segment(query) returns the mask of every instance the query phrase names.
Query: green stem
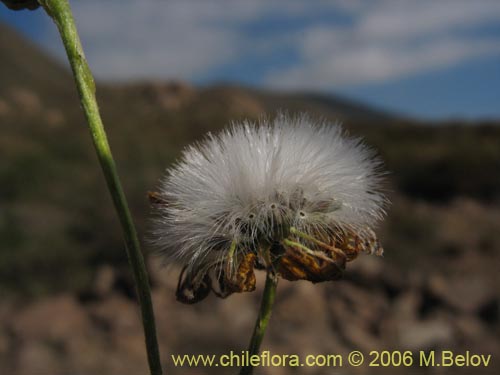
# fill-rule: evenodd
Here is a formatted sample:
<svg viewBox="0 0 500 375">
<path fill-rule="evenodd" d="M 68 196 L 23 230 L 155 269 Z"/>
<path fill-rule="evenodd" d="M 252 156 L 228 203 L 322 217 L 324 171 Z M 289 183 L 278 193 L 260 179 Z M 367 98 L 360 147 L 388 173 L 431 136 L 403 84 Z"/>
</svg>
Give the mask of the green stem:
<svg viewBox="0 0 500 375">
<path fill-rule="evenodd" d="M 138 298 L 141 309 L 149 366 L 152 375 L 160 375 L 162 372 L 157 341 L 153 308 L 148 276 L 143 256 L 141 251 L 137 234 L 118 175 L 100 115 L 95 95 L 95 83 L 85 58 L 68 0 L 38 0 L 44 9 L 57 25 L 69 60 L 87 122 L 90 130 L 97 155 L 123 231 L 128 259 L 133 272 L 136 285 Z"/>
<path fill-rule="evenodd" d="M 252 355 L 259 355 L 260 346 L 263 340 L 265 332 L 271 316 L 272 309 L 275 299 L 278 280 L 277 276 L 271 268 L 267 269 L 266 281 L 259 312 L 251 339 L 248 350 L 250 359 Z M 248 375 L 253 373 L 253 366 L 248 365 L 241 368 L 240 375 Z"/>
</svg>

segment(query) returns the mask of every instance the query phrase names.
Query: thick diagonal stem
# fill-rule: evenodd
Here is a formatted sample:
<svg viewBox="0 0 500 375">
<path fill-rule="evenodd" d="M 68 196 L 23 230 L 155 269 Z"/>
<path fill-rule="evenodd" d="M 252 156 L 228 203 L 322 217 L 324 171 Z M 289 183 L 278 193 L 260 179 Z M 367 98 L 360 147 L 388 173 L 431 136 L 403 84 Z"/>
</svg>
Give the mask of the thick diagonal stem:
<svg viewBox="0 0 500 375">
<path fill-rule="evenodd" d="M 40 3 L 55 22 L 59 30 L 75 80 L 83 110 L 90 130 L 97 155 L 123 231 L 128 259 L 133 272 L 142 316 L 149 366 L 152 375 L 158 375 L 162 373 L 156 334 L 154 315 L 148 276 L 136 231 L 118 175 L 100 115 L 95 95 L 95 87 L 92 75 L 85 58 L 69 4 L 67 0 L 39 0 Z"/>
</svg>

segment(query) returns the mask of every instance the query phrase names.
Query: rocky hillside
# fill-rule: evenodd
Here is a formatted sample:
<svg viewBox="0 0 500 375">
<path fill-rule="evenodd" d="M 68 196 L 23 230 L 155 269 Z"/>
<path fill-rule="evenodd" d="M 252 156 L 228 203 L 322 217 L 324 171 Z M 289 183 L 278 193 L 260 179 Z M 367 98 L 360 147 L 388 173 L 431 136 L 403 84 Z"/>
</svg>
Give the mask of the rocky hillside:
<svg viewBox="0 0 500 375">
<path fill-rule="evenodd" d="M 302 359 L 311 354 L 337 353 L 346 357 L 351 350 L 360 350 L 368 357 L 371 350 L 408 350 L 417 355 L 420 351 L 451 350 L 458 354 L 468 352 L 493 355 L 490 366 L 485 369 L 475 369 L 474 374 L 491 374 L 498 368 L 500 355 L 498 308 L 499 294 L 491 285 L 498 285 L 498 277 L 484 276 L 485 270 L 480 267 L 482 260 L 474 259 L 477 265 L 471 267 L 468 259 L 461 257 L 451 261 L 457 274 L 451 277 L 438 271 L 430 272 L 417 268 L 408 273 L 376 257 L 365 256 L 350 264 L 346 280 L 314 285 L 307 282 L 281 282 L 269 331 L 262 348 L 276 354 L 298 354 Z M 2 304 L 0 311 L 0 362 L 5 373 L 24 375 L 43 374 L 88 374 L 131 375 L 147 373 L 142 330 L 137 306 L 133 298 L 133 286 L 125 272 L 118 272 L 109 265 L 98 268 L 92 287 L 79 295 L 64 293 L 21 306 L 9 303 Z M 255 293 L 234 295 L 224 300 L 211 297 L 197 305 L 182 305 L 175 301 L 174 292 L 179 269 L 174 268 L 167 272 L 152 261 L 153 296 L 164 368 L 171 374 L 235 374 L 237 368 L 174 367 L 170 354 L 225 354 L 232 350 L 238 354 L 245 349 L 251 332 L 264 280 L 262 272 L 258 274 L 258 289 Z M 363 373 L 367 374 L 402 373 L 399 368 L 380 369 L 363 366 L 359 369 L 347 368 L 345 373 Z M 257 369 L 259 374 L 290 374 L 290 368 L 264 368 Z M 332 369 L 316 367 L 292 373 L 330 374 Z M 416 366 L 411 369 L 405 368 L 403 372 L 430 373 L 434 370 Z M 454 369 L 453 373 L 469 373 L 470 369 Z"/>
</svg>

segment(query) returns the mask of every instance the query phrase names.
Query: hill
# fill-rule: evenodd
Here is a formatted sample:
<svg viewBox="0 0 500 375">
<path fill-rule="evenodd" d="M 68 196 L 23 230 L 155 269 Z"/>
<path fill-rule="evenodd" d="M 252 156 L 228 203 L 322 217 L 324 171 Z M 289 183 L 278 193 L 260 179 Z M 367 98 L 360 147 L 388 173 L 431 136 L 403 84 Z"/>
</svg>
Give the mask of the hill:
<svg viewBox="0 0 500 375">
<path fill-rule="evenodd" d="M 29 86 L 33 91 L 48 93 L 57 93 L 61 95 L 73 92 L 69 72 L 58 62 L 48 56 L 31 42 L 22 36 L 9 26 L 0 23 L 0 52 L 1 56 L 0 63 L 0 94 L 5 95 L 7 89 L 14 87 Z"/>
<path fill-rule="evenodd" d="M 500 128 L 497 123 L 469 125 L 458 122 L 445 124 L 422 124 L 332 96 L 310 93 L 281 93 L 230 85 L 219 85 L 200 88 L 179 82 L 140 82 L 120 85 L 98 84 L 98 97 L 108 134 L 131 207 L 142 234 L 147 232 L 148 204 L 145 197 L 147 191 L 154 189 L 165 168 L 178 156 L 181 149 L 207 132 L 221 129 L 231 121 L 243 118 L 255 119 L 264 114 L 274 115 L 278 109 L 296 112 L 308 111 L 313 116 L 342 121 L 349 132 L 365 137 L 367 142 L 378 150 L 390 171 L 389 188 L 398 204 L 392 208 L 393 226 L 386 230 L 387 244 L 399 250 L 395 253 L 387 250 L 389 259 L 405 262 L 406 251 L 410 251 L 422 241 L 426 248 L 440 248 L 438 235 L 425 239 L 420 231 L 429 231 L 439 214 L 432 215 L 424 209 L 410 217 L 404 214 L 422 202 L 430 211 L 464 198 L 479 202 L 480 207 L 498 203 L 500 188 Z M 90 283 L 97 263 L 124 264 L 121 235 L 76 97 L 71 77 L 63 66 L 50 58 L 7 26 L 0 25 L 0 186 L 0 283 L 2 289 L 15 293 L 44 294 L 59 290 L 80 290 Z M 480 238 L 488 246 L 496 246 L 496 239 Z"/>
</svg>

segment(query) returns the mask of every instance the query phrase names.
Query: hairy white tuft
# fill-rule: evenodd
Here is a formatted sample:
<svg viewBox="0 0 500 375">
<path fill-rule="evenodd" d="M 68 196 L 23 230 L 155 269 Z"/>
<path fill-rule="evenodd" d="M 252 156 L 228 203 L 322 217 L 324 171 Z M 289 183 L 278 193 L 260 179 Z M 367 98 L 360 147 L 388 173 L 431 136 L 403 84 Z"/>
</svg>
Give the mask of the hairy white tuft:
<svg viewBox="0 0 500 375">
<path fill-rule="evenodd" d="M 237 242 L 237 252 L 255 251 L 263 241 L 280 241 L 292 226 L 306 233 L 321 232 L 335 235 L 335 231 L 354 230 L 361 234 L 384 216 L 385 198 L 380 189 L 381 180 L 380 163 L 372 151 L 358 139 L 347 136 L 339 125 L 326 122 L 315 123 L 305 115 L 292 118 L 286 115 L 279 115 L 273 120 L 262 120 L 256 124 L 251 122 L 235 123 L 228 129 L 216 135 L 209 134 L 204 140 L 185 149 L 180 160 L 169 170 L 160 187 L 160 196 L 168 203 L 158 207 L 158 215 L 153 228 L 154 241 L 160 248 L 167 262 L 177 258 L 192 267 L 224 258 L 233 242 Z"/>
</svg>

